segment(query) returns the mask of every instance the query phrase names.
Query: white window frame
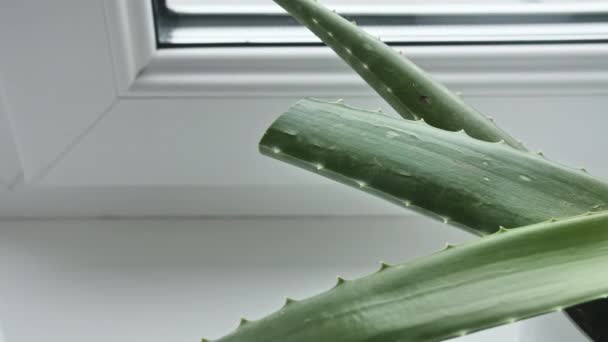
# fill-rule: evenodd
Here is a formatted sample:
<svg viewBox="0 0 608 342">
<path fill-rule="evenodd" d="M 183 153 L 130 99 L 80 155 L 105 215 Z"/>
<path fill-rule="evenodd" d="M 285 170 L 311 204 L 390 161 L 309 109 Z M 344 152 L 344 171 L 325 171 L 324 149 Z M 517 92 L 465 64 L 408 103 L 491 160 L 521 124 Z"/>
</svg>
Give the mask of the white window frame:
<svg viewBox="0 0 608 342">
<path fill-rule="evenodd" d="M 153 128 L 169 123 L 177 116 L 229 125 L 238 117 L 240 128 L 258 127 L 241 133 L 247 144 L 238 139 L 223 147 L 235 152 L 224 157 L 218 154 L 213 161 L 216 165 L 236 165 L 235 160 L 245 160 L 263 173 L 279 167 L 252 157 L 260 134 L 281 110 L 302 97 L 344 98 L 366 108 L 387 107 L 378 96 L 327 47 L 310 47 L 157 49 L 150 0 L 57 0 L 50 3 L 31 0 L 17 2 L 0 13 L 6 48 L 0 54 L 0 117 L 0 127 L 7 149 L 3 153 L 7 167 L 0 171 L 1 187 L 16 191 L 0 199 L 0 216 L 73 215 L 73 208 L 79 208 L 81 214 L 91 216 L 123 213 L 134 197 L 123 196 L 119 199 L 95 192 L 84 202 L 80 186 L 196 184 L 208 188 L 185 201 L 155 201 L 168 190 L 161 186 L 159 196 L 149 196 L 148 207 L 137 202 L 138 213 L 155 215 L 160 212 L 184 213 L 183 202 L 193 203 L 190 213 L 201 214 L 201 202 L 209 215 L 249 214 L 392 214 L 392 209 L 361 200 L 363 205 L 354 204 L 346 188 L 336 187 L 335 207 L 314 200 L 329 186 L 320 178 L 311 180 L 297 174 L 299 170 L 285 166 L 285 177 L 278 180 L 252 177 L 240 182 L 241 188 L 215 186 L 232 180 L 217 177 L 214 169 L 179 153 L 158 157 L 187 171 L 177 181 L 171 172 L 151 171 L 158 150 L 189 151 L 191 139 L 155 140 Z M 555 45 L 406 47 L 405 53 L 453 90 L 462 92 L 466 100 L 480 98 L 503 103 L 511 103 L 510 95 L 531 96 L 532 101 L 547 101 L 546 96 L 559 96 L 578 104 L 582 98 L 591 100 L 591 108 L 608 93 L 608 43 Z M 215 146 L 225 142 L 218 135 L 208 134 L 213 128 L 202 126 L 199 141 L 200 145 Z M 267 193 L 270 186 L 277 201 L 271 205 L 257 201 L 234 202 L 241 197 Z M 115 149 L 117 129 L 126 145 L 131 134 L 144 144 L 137 149 Z M 48 194 L 32 188 L 45 185 L 68 186 L 73 190 L 59 189 Z M 60 8 L 71 9 L 39 17 L 27 16 L 33 10 L 49 11 Z M 587 138 L 588 151 L 600 151 L 604 147 Z M 123 165 L 123 161 L 137 160 L 143 153 L 149 163 Z M 28 43 L 7 38 L 20 31 Z M 100 165 L 105 163 L 116 172 L 106 172 L 105 167 L 91 167 L 91 160 Z M 308 205 L 293 206 L 285 198 Z M 572 165 L 583 165 L 582 158 L 573 160 Z M 199 130 L 189 133 L 198 138 Z"/>
<path fill-rule="evenodd" d="M 157 49 L 151 0 L 110 0 L 106 7 L 118 83 L 119 96 L 127 98 L 164 97 L 228 97 L 267 96 L 271 97 L 336 96 L 343 94 L 370 94 L 369 88 L 326 47 L 221 47 Z M 580 44 L 557 44 L 537 45 L 455 46 L 413 46 L 405 48 L 406 54 L 453 90 L 472 95 L 490 95 L 494 96 L 521 95 L 608 94 L 608 73 L 606 66 L 608 43 Z"/>
</svg>

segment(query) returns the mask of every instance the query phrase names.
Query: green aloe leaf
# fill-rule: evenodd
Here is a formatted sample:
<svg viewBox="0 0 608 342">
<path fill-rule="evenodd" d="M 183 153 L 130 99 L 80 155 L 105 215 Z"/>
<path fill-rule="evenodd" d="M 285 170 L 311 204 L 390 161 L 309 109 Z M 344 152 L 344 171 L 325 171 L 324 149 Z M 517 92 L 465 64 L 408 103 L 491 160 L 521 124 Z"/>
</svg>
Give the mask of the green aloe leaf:
<svg viewBox="0 0 608 342">
<path fill-rule="evenodd" d="M 271 125 L 260 142 L 261 153 L 370 193 L 410 209 L 417 209 L 481 235 L 495 232 L 500 227 L 518 227 L 544 221 L 548 219 L 578 215 L 590 211 L 600 211 L 608 208 L 608 185 L 582 171 L 556 164 L 537 154 L 516 150 L 503 143 L 491 143 L 473 139 L 462 133 L 445 131 L 430 126 L 421 121 L 400 120 L 373 112 L 351 108 L 339 103 L 331 103 L 315 100 L 301 100 Z"/>
<path fill-rule="evenodd" d="M 313 32 L 345 61 L 402 116 L 407 119 L 423 118 L 433 126 L 450 131 L 464 130 L 469 136 L 482 140 L 495 142 L 502 140 L 514 148 L 525 151 L 525 147 L 504 131 L 494 125 L 493 121 L 473 109 L 406 58 L 380 41 L 338 15 L 318 4 L 316 0 L 274 0 L 299 21 Z M 608 331 L 601 320 L 608 312 L 608 300 L 602 300 L 584 304 L 568 309 L 568 313 L 585 332 L 595 340 L 602 341 L 608 337 Z M 565 213 L 557 205 L 552 215 L 559 216 Z M 521 206 L 529 204 L 533 209 L 538 202 L 527 203 L 522 201 Z M 532 218 L 528 211 L 522 214 Z M 599 200 L 597 205 L 603 206 Z M 518 220 L 523 224 L 526 220 Z M 496 199 L 500 199 L 500 192 Z"/>
<path fill-rule="evenodd" d="M 471 332 L 562 309 L 562 307 L 604 297 L 608 294 L 608 273 L 604 271 L 608 260 L 608 212 L 602 212 L 529 226 L 524 229 L 501 230 L 497 233 L 464 245 L 447 248 L 439 253 L 398 266 L 382 265 L 377 273 L 352 281 L 339 280 L 335 288 L 314 297 L 301 301 L 288 300 L 283 308 L 268 317 L 252 322 L 245 320 L 235 332 L 217 341 L 224 342 L 330 342 L 437 341 L 467 334 Z"/>
<path fill-rule="evenodd" d="M 324 43 L 330 47 L 391 105 L 401 116 L 407 119 L 423 118 L 432 126 L 451 131 L 463 130 L 470 136 L 481 140 L 495 142 L 502 140 L 516 149 L 525 150 L 523 145 L 504 131 L 497 127 L 491 120 L 463 102 L 460 97 L 454 94 L 441 84 L 435 81 L 425 72 L 405 57 L 384 43 L 314 0 L 274 0 L 296 19 L 319 37 Z"/>
</svg>

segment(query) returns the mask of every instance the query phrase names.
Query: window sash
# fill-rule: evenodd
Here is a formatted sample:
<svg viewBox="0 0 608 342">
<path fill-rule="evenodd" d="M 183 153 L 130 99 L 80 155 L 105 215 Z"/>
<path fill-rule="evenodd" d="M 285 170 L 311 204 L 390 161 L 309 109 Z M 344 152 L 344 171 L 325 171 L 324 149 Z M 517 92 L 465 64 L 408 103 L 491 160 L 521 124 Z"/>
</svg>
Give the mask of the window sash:
<svg viewBox="0 0 608 342">
<path fill-rule="evenodd" d="M 353 0 L 325 0 L 328 4 L 350 19 L 357 21 L 360 26 L 390 44 L 400 45 L 445 44 L 532 43 L 573 42 L 608 42 L 608 2 L 602 1 L 546 0 L 537 4 L 522 0 L 440 0 L 380 1 L 369 7 L 369 1 Z M 277 45 L 283 46 L 304 45 L 321 45 L 320 40 L 285 13 L 282 9 L 266 0 L 247 0 L 247 6 L 240 5 L 244 0 L 224 0 L 219 4 L 206 4 L 198 0 L 151 0 L 154 2 L 158 44 L 160 48 L 220 46 Z"/>
</svg>

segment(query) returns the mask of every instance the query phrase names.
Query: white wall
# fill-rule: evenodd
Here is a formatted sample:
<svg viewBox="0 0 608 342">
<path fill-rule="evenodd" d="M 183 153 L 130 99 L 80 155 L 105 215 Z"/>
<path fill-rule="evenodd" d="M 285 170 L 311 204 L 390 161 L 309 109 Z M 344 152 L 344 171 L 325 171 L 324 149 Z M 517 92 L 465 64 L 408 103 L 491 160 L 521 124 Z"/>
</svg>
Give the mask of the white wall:
<svg viewBox="0 0 608 342">
<path fill-rule="evenodd" d="M 277 309 L 286 297 L 303 298 L 324 291 L 333 285 L 338 274 L 351 279 L 377 270 L 379 260 L 396 263 L 439 250 L 447 242 L 461 242 L 471 237 L 467 234 L 423 218 L 335 217 L 331 218 L 262 218 L 183 220 L 133 220 L 7 221 L 0 223 L 0 270 L 3 280 L 0 284 L 0 315 L 8 342 L 46 341 L 51 342 L 135 342 L 198 341 L 202 337 L 215 338 L 232 331 L 241 317 L 256 319 Z M 558 341 L 554 339 L 543 339 L 535 332 L 535 323 L 522 322 L 459 338 L 463 342 L 516 342 L 520 328 L 524 325 L 528 333 L 518 341 L 527 342 Z M 573 327 L 566 326 L 564 331 L 577 334 Z"/>
</svg>

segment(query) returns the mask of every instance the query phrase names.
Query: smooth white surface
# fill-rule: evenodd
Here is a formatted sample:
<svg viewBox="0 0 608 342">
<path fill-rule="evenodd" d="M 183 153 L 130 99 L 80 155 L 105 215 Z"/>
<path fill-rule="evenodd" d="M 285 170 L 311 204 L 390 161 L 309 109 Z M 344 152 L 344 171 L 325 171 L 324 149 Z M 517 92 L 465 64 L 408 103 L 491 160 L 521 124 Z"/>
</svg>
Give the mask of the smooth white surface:
<svg viewBox="0 0 608 342">
<path fill-rule="evenodd" d="M 231 186 L 274 184 L 311 183 L 319 183 L 316 177 L 301 176 L 305 172 L 282 166 L 278 163 L 259 154 L 257 144 L 264 131 L 272 122 L 294 100 L 242 99 L 229 100 L 221 99 L 193 100 L 180 99 L 123 100 L 61 163 L 61 170 L 56 168 L 44 179 L 43 184 L 77 186 L 91 184 L 100 185 L 186 185 Z"/>
<path fill-rule="evenodd" d="M 149 56 L 149 64 L 140 67 L 141 73 L 121 96 L 126 98 L 139 97 L 147 98 L 188 97 L 208 98 L 280 97 L 370 95 L 370 87 L 327 47 L 287 47 L 259 48 L 235 48 L 173 49 L 161 50 Z M 471 95 L 497 96 L 514 95 L 536 96 L 604 95 L 608 92 L 608 74 L 605 61 L 608 57 L 608 43 L 582 44 L 476 46 L 424 46 L 396 47 L 416 63 L 453 89 Z M 126 60 L 131 60 L 136 64 L 136 59 L 122 56 Z"/>
<path fill-rule="evenodd" d="M 20 162 L 10 125 L 7 115 L 7 111 L 4 107 L 2 97 L 3 99 L 2 90 L 2 84 L 0 81 L 0 187 L 3 185 L 10 186 L 20 174 L 21 170 Z"/>
<path fill-rule="evenodd" d="M 0 72 L 5 93 L 4 99 L 13 123 L 27 181 L 36 178 L 50 165 L 109 108 L 116 98 L 114 80 L 102 4 L 103 0 L 63 0 L 49 1 L 27 0 L 2 0 L 0 4 L 0 39 L 3 45 L 0 51 Z"/>
<path fill-rule="evenodd" d="M 0 284 L 0 315 L 8 342 L 46 341 L 51 342 L 133 342 L 200 341 L 200 337 L 216 338 L 233 330 L 241 317 L 257 319 L 278 309 L 286 296 L 301 299 L 328 289 L 334 284 L 337 274 L 352 279 L 376 271 L 380 260 L 396 263 L 439 250 L 446 241 L 459 242 L 470 238 L 467 234 L 427 220 L 353 217 L 327 219 L 307 218 L 240 220 L 72 221 L 0 222 L 0 271 L 4 279 Z M 465 342 L 481 341 L 516 342 L 519 324 L 514 324 L 453 340 Z"/>
<path fill-rule="evenodd" d="M 305 216 L 391 215 L 410 216 L 415 214 L 395 205 L 371 196 L 358 190 L 336 184 L 318 185 L 303 184 L 299 185 L 253 186 L 151 186 L 39 187 L 22 188 L 16 191 L 0 191 L 0 218 L 18 218 L 115 217 L 121 218 L 138 217 L 216 217 Z"/>
<path fill-rule="evenodd" d="M 528 320 L 522 321 L 519 327 L 519 337 L 518 341 L 523 342 L 528 342 L 545 341 L 549 342 L 553 341 L 560 342 L 593 342 L 585 336 L 581 334 L 571 320 L 564 313 L 552 313 Z"/>
<path fill-rule="evenodd" d="M 151 1 L 143 0 L 109 0 L 104 2 L 104 16 L 106 20 L 109 53 L 111 53 L 113 61 L 114 75 L 116 82 L 117 92 L 121 94 L 126 93 L 141 71 L 150 62 L 150 58 L 156 53 L 156 38 L 154 32 L 154 21 Z"/>
<path fill-rule="evenodd" d="M 338 187 L 315 174 L 309 173 L 260 155 L 257 150 L 257 143 L 268 126 L 293 100 L 244 99 L 194 100 L 181 99 L 177 100 L 125 100 L 88 136 L 44 179 L 44 184 L 57 186 L 110 185 L 213 185 L 217 186 L 323 184 Z M 497 123 L 522 140 L 533 150 L 542 149 L 550 159 L 573 166 L 584 166 L 595 175 L 608 177 L 608 161 L 603 157 L 608 145 L 603 132 L 606 120 L 604 108 L 608 107 L 608 98 L 596 96 L 580 97 L 502 97 L 498 98 L 468 97 L 464 98 L 483 112 L 494 117 Z M 372 109 L 382 104 L 378 98 L 346 99 L 346 102 Z M 298 192 L 284 193 L 284 199 L 299 196 Z"/>
</svg>

